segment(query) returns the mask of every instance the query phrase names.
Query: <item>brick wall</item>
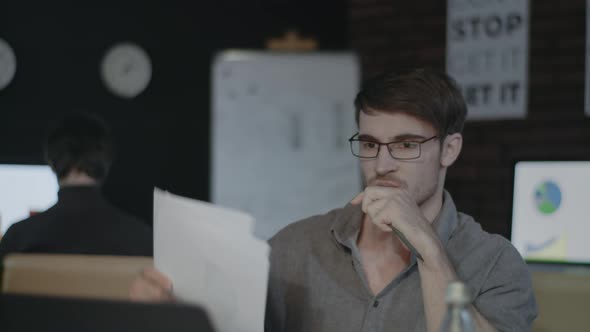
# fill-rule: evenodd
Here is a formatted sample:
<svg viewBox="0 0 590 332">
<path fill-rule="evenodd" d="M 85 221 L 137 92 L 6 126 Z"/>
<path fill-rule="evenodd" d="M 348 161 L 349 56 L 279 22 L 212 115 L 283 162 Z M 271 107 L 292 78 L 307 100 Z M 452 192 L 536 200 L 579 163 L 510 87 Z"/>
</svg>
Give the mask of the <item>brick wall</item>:
<svg viewBox="0 0 590 332">
<path fill-rule="evenodd" d="M 486 230 L 509 237 L 512 202 L 513 165 L 515 161 L 530 159 L 581 159 L 590 160 L 590 118 L 584 115 L 585 30 L 586 0 L 551 1 L 547 0 L 531 1 L 529 59 L 529 99 L 528 115 L 526 119 L 467 123 L 464 133 L 465 141 L 462 156 L 449 172 L 447 180 L 447 188 L 452 194 L 459 209 L 474 216 Z M 368 77 L 381 70 L 423 66 L 444 69 L 446 36 L 446 1 L 415 1 L 349 0 L 349 27 L 350 45 L 360 56 L 364 76 Z"/>
</svg>

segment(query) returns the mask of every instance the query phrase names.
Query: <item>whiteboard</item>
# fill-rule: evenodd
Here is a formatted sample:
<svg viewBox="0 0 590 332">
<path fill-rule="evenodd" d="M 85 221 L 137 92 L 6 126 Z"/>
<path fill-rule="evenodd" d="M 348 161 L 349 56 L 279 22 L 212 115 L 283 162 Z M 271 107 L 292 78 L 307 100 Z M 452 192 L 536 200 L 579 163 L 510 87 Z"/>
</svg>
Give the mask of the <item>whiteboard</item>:
<svg viewBox="0 0 590 332">
<path fill-rule="evenodd" d="M 353 101 L 359 87 L 359 65 L 356 57 L 349 53 L 323 53 L 303 54 L 227 51 L 218 54 L 213 63 L 212 74 L 212 132 L 211 199 L 213 203 L 242 210 L 253 215 L 256 220 L 254 232 L 259 238 L 266 239 L 291 222 L 344 205 L 362 189 L 358 160 L 352 156 L 347 139 L 356 132 Z"/>
</svg>

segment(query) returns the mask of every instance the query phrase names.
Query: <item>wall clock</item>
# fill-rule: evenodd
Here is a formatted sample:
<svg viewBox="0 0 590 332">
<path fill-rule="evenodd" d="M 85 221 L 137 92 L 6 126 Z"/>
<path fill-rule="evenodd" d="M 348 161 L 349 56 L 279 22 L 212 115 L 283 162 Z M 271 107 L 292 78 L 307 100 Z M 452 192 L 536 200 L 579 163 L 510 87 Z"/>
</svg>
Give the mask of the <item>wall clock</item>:
<svg viewBox="0 0 590 332">
<path fill-rule="evenodd" d="M 146 51 L 136 44 L 132 43 L 120 43 L 111 47 L 107 52 L 102 60 L 101 67 L 101 76 L 105 84 L 109 91 L 118 96 L 124 98 L 134 98 L 146 89 L 151 79 L 152 71 L 152 66 L 150 58 Z"/>
<path fill-rule="evenodd" d="M 4 40 L 0 38 L 0 90 L 1 90 L 8 86 L 14 77 L 16 70 L 17 63 L 16 61 L 16 57 L 13 50 L 8 43 Z"/>
</svg>

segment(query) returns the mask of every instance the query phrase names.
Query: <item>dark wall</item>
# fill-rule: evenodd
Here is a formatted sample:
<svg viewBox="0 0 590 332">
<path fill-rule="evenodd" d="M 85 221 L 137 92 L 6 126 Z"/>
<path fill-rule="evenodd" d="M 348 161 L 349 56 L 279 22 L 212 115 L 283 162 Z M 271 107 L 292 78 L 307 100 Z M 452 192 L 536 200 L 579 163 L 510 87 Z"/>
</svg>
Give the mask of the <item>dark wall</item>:
<svg viewBox="0 0 590 332">
<path fill-rule="evenodd" d="M 535 159 L 581 159 L 590 160 L 590 118 L 584 116 L 584 92 L 586 0 L 552 1 L 531 1 L 529 59 L 529 100 L 528 115 L 525 120 L 478 122 L 468 122 L 464 132 L 464 149 L 461 157 L 448 174 L 447 186 L 460 210 L 473 215 L 486 230 L 509 237 L 510 231 L 513 163 L 518 160 Z M 369 76 L 381 70 L 421 66 L 428 66 L 445 70 L 446 18 L 446 1 L 421 1 L 351 0 L 349 9 L 350 23 L 350 44 L 361 56 L 364 75 Z"/>
<path fill-rule="evenodd" d="M 280 35 L 288 28 L 297 28 L 303 35 L 316 35 L 323 49 L 344 49 L 347 43 L 347 7 L 345 2 L 332 0 L 318 3 L 309 0 L 257 1 L 222 0 L 211 2 L 171 0 L 167 1 L 109 0 L 97 2 L 56 0 L 52 1 L 13 1 L 3 3 L 0 12 L 0 37 L 9 42 L 15 51 L 19 63 L 13 83 L 0 92 L 0 163 L 42 163 L 41 145 L 48 121 L 64 111 L 80 109 L 98 113 L 112 126 L 117 144 L 117 156 L 104 190 L 108 198 L 124 209 L 151 222 L 153 185 L 184 195 L 207 200 L 209 195 L 209 98 L 210 63 L 215 52 L 228 48 L 244 48 L 261 49 L 266 38 Z M 109 47 L 119 41 L 132 41 L 142 46 L 150 55 L 153 68 L 152 80 L 146 91 L 131 101 L 119 98 L 107 92 L 99 76 L 99 65 L 102 57 Z"/>
</svg>

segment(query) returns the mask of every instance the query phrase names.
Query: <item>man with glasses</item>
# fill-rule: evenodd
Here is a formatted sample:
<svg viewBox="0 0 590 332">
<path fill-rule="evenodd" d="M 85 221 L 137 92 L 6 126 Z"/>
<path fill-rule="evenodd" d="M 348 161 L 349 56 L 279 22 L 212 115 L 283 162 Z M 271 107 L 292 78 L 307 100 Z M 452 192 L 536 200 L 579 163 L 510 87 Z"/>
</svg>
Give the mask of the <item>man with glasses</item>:
<svg viewBox="0 0 590 332">
<path fill-rule="evenodd" d="M 472 218 L 457 211 L 449 193 L 444 190 L 445 173 L 458 157 L 463 143 L 462 130 L 467 110 L 463 99 L 453 80 L 445 74 L 427 70 L 417 70 L 401 74 L 385 73 L 367 82 L 355 99 L 358 132 L 349 139 L 353 156 L 359 157 L 365 189 L 344 207 L 291 224 L 269 240 L 272 248 L 267 307 L 267 330 L 284 332 L 299 331 L 438 331 L 446 309 L 444 297 L 446 287 L 452 280 L 462 280 L 472 292 L 472 311 L 478 331 L 528 331 L 537 313 L 529 271 L 515 248 L 504 238 L 486 233 Z M 133 298 L 169 297 L 169 280 L 151 269 L 134 285 Z"/>
<path fill-rule="evenodd" d="M 463 143 L 462 130 L 467 110 L 463 99 L 454 82 L 447 75 L 429 70 L 417 70 L 401 74 L 385 73 L 367 82 L 355 99 L 358 132 L 349 139 L 353 156 L 359 157 L 365 189 L 346 206 L 322 216 L 315 216 L 288 226 L 271 239 L 271 266 L 267 318 L 269 331 L 438 331 L 446 309 L 444 298 L 446 286 L 450 281 L 461 280 L 468 285 L 473 294 L 472 310 L 478 330 L 527 331 L 536 315 L 536 307 L 529 273 L 518 252 L 504 238 L 484 232 L 472 218 L 457 211 L 449 193 L 444 190 L 445 173 L 458 157 Z"/>
</svg>

